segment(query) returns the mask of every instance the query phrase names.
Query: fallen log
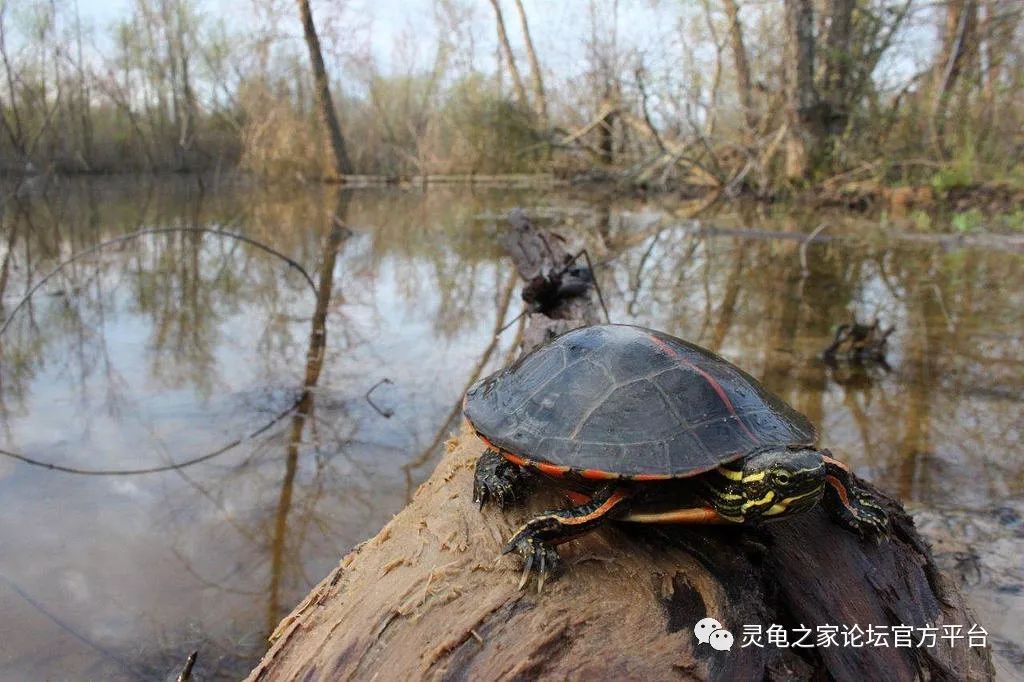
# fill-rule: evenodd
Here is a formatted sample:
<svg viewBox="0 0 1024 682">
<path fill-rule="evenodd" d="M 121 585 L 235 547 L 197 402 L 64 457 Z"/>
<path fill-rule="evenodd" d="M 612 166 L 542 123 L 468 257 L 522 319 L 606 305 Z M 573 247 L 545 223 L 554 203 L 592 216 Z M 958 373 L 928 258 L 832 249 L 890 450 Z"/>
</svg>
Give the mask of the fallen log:
<svg viewBox="0 0 1024 682">
<path fill-rule="evenodd" d="M 566 573 L 539 593 L 518 590 L 519 562 L 498 554 L 509 536 L 529 515 L 562 503 L 554 492 L 541 493 L 517 510 L 478 509 L 472 501 L 473 466 L 484 445 L 467 430 L 448 442 L 443 459 L 406 508 L 375 536 L 348 555 L 275 630 L 269 650 L 249 680 L 370 679 L 511 679 L 550 678 L 742 680 L 780 679 L 893 680 L 933 679 L 986 680 L 994 675 L 988 649 L 968 646 L 966 635 L 974 620 L 955 584 L 940 572 L 910 519 L 897 502 L 876 491 L 893 519 L 892 540 L 878 544 L 864 543 L 839 527 L 820 509 L 762 528 L 611 525 L 561 547 Z M 520 256 L 512 250 L 521 274 L 552 272 L 563 265 L 549 233 L 536 243 L 536 229 L 516 218 Z M 779 647 L 767 641 L 772 624 L 787 631 L 810 630 L 813 642 L 835 627 L 836 645 Z M 733 649 L 720 651 L 695 639 L 694 624 L 710 615 L 734 633 Z M 586 294 L 565 303 L 577 307 L 578 317 L 530 319 L 538 329 L 527 337 L 541 342 L 549 331 L 594 315 L 593 304 Z M 965 638 L 950 647 L 941 638 L 944 626 L 959 625 Z M 869 625 L 877 637 L 884 625 L 889 646 L 863 646 Z M 892 627 L 910 628 L 913 646 L 897 646 Z M 916 646 L 926 627 L 936 627 L 937 646 Z M 742 646 L 745 636 L 759 632 L 761 644 Z M 841 639 L 857 631 L 861 647 Z M 542 255 L 535 263 L 523 254 Z"/>
</svg>

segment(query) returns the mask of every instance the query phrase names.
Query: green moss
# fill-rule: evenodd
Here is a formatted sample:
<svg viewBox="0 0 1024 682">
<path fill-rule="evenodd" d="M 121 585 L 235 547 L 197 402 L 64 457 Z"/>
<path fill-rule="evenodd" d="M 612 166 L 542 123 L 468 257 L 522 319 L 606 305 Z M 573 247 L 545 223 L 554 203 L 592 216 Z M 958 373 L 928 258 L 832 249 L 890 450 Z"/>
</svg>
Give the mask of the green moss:
<svg viewBox="0 0 1024 682">
<path fill-rule="evenodd" d="M 1018 209 L 1011 213 L 1005 213 L 999 216 L 998 221 L 1003 227 L 1011 231 L 1018 232 L 1024 232 L 1024 209 Z"/>
<path fill-rule="evenodd" d="M 957 164 L 949 167 L 944 168 L 933 174 L 930 181 L 931 186 L 938 194 L 943 195 L 951 189 L 968 186 L 974 184 L 974 177 L 973 170 L 961 164 Z"/>
<path fill-rule="evenodd" d="M 951 219 L 951 223 L 955 230 L 962 233 L 969 233 L 977 231 L 981 226 L 984 221 L 984 214 L 979 210 L 974 208 L 967 211 L 955 213 Z"/>
<path fill-rule="evenodd" d="M 917 229 L 922 231 L 926 231 L 932 229 L 932 216 L 927 212 L 919 209 L 914 211 L 913 211 L 910 217 Z"/>
</svg>

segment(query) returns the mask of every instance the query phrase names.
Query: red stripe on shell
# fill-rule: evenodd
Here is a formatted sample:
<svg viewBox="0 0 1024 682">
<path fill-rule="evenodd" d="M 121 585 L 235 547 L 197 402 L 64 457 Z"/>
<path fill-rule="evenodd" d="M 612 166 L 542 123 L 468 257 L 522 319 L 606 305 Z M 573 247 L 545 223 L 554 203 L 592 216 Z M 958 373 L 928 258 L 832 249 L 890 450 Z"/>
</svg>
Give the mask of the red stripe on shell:
<svg viewBox="0 0 1024 682">
<path fill-rule="evenodd" d="M 684 363 L 691 368 L 705 379 L 723 402 L 730 413 L 734 416 L 741 427 L 755 443 L 759 443 L 760 439 L 749 429 L 737 412 L 731 401 L 718 381 L 704 370 L 688 360 L 682 357 L 665 342 L 652 334 L 650 338 L 671 357 L 678 362 Z"/>
</svg>

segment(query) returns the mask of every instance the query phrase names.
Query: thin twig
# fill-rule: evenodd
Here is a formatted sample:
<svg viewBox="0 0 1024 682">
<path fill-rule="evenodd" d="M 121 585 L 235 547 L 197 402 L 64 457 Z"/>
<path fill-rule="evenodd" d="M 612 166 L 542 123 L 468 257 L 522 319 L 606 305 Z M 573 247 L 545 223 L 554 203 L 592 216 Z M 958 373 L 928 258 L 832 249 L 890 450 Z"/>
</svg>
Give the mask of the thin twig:
<svg viewBox="0 0 1024 682">
<path fill-rule="evenodd" d="M 105 241 L 73 255 L 59 264 L 35 284 L 24 296 L 13 309 L 0 328 L 0 335 L 4 334 L 17 312 L 25 305 L 35 292 L 61 271 L 66 266 L 86 256 L 90 255 L 107 247 L 149 235 L 172 233 L 200 233 L 217 235 L 245 242 L 281 259 L 302 274 L 315 296 L 317 292 L 317 287 L 310 275 L 298 262 L 267 245 L 244 235 L 210 228 L 192 227 L 168 227 L 145 229 Z"/>
<path fill-rule="evenodd" d="M 8 587 L 38 612 L 76 640 L 108 659 L 115 662 L 127 671 L 141 679 L 145 679 L 150 677 L 145 670 L 141 670 L 133 663 L 83 634 L 51 612 L 47 607 L 23 590 L 20 586 L 4 575 L 0 574 L 0 581 L 4 582 Z"/>
<path fill-rule="evenodd" d="M 529 308 L 527 308 L 522 311 L 505 325 L 498 330 L 498 334 L 502 333 L 530 312 Z"/>
<path fill-rule="evenodd" d="M 214 451 L 181 462 L 154 467 L 134 469 L 88 469 L 65 466 L 35 459 L 20 453 L 0 448 L 0 456 L 8 457 L 37 467 L 71 474 L 93 476 L 129 476 L 150 474 L 182 469 L 216 458 L 243 443 L 263 434 L 295 410 L 305 397 L 305 391 L 300 394 L 299 398 L 286 409 L 274 416 L 272 420 L 245 436 L 237 438 Z"/>
<path fill-rule="evenodd" d="M 595 290 L 597 294 L 599 302 L 604 313 L 607 323 L 611 324 L 610 316 L 604 300 L 600 286 L 597 280 L 597 274 L 591 261 L 589 253 L 585 248 L 576 257 L 582 254 L 584 257 L 590 270 Z"/>
<path fill-rule="evenodd" d="M 385 377 L 372 386 L 364 395 L 365 399 L 375 411 L 386 419 L 390 419 L 394 414 L 394 410 L 382 409 L 372 400 L 371 395 L 375 390 L 383 384 L 391 385 L 393 383 L 390 379 Z"/>
<path fill-rule="evenodd" d="M 810 274 L 807 259 L 807 246 L 829 225 L 826 223 L 821 223 L 802 241 L 799 250 L 799 254 L 802 271 L 802 276 L 806 278 Z"/>
</svg>

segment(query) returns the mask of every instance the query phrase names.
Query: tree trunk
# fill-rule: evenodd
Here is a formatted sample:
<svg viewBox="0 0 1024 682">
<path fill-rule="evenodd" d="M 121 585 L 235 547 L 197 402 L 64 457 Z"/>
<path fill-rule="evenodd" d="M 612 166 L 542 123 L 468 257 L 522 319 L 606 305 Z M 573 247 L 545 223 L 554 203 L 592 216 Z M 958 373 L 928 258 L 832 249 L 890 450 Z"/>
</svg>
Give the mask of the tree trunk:
<svg viewBox="0 0 1024 682">
<path fill-rule="evenodd" d="M 936 84 L 933 117 L 936 141 L 941 149 L 944 139 L 944 127 L 950 92 L 954 89 L 961 75 L 969 69 L 977 50 L 977 31 L 978 9 L 976 0 L 948 0 L 947 5 L 945 29 L 942 44 L 934 69 L 936 74 Z"/>
<path fill-rule="evenodd" d="M 308 0 L 298 0 L 306 44 L 308 48 L 313 72 L 315 92 L 322 122 L 328 134 L 333 158 L 333 171 L 337 179 L 341 179 L 346 175 L 352 174 L 353 169 L 346 148 L 345 142 L 335 109 L 329 86 L 329 79 L 326 70 L 319 40 Z"/>
<path fill-rule="evenodd" d="M 749 131 L 753 134 L 757 130 L 758 120 L 757 113 L 754 108 L 752 78 L 746 49 L 744 41 L 742 25 L 739 18 L 739 8 L 736 0 L 724 0 L 725 9 L 728 16 L 731 47 L 736 75 L 737 94 L 742 107 Z"/>
<path fill-rule="evenodd" d="M 276 628 L 270 649 L 248 680 L 373 679 L 553 679 L 836 680 L 991 679 L 993 672 L 987 648 L 957 647 L 844 646 L 838 645 L 784 649 L 770 644 L 743 646 L 745 626 L 812 629 L 893 626 L 962 625 L 965 633 L 974 621 L 956 587 L 939 571 L 909 518 L 896 503 L 883 497 L 893 520 L 893 539 L 879 544 L 865 543 L 838 527 L 821 508 L 763 528 L 609 525 L 561 547 L 566 573 L 539 593 L 518 590 L 519 562 L 499 555 L 505 540 L 528 515 L 561 502 L 554 492 L 542 492 L 530 499 L 527 510 L 478 509 L 472 501 L 473 466 L 484 446 L 471 431 L 450 440 L 439 466 L 404 509 L 375 537 L 358 547 Z M 561 269 L 565 253 L 557 236 L 538 232 L 518 215 L 505 242 L 521 276 Z M 544 341 L 552 332 L 583 324 L 590 298 L 577 298 L 571 307 L 552 311 L 563 319 L 532 315 L 523 347 Z M 735 642 L 729 653 L 696 643 L 694 623 L 710 615 L 734 632 Z"/>
<path fill-rule="evenodd" d="M 529 104 L 520 73 L 516 64 L 508 38 L 500 5 L 500 0 L 490 0 L 495 13 L 496 23 L 500 47 L 508 64 L 516 99 L 519 104 L 524 107 L 528 107 Z"/>
<path fill-rule="evenodd" d="M 617 110 L 609 107 L 608 112 L 602 120 L 599 129 L 599 136 L 598 147 L 602 162 L 607 165 L 612 165 L 614 162 L 614 137 L 615 121 L 617 117 Z"/>
<path fill-rule="evenodd" d="M 990 135 L 1000 135 L 999 123 L 1003 109 L 1002 102 L 998 102 L 1000 91 L 998 85 L 1006 69 L 1008 55 L 1011 51 L 1023 14 L 1013 6 L 1014 0 L 983 0 L 984 18 L 979 27 L 979 43 L 983 41 L 985 57 L 984 61 L 985 69 L 983 74 L 984 120 L 982 127 Z"/>
<path fill-rule="evenodd" d="M 828 11 L 830 19 L 826 40 L 826 50 L 822 90 L 824 94 L 827 114 L 826 126 L 829 134 L 838 134 L 846 126 L 851 98 L 857 94 L 849 92 L 850 76 L 852 63 L 851 44 L 853 21 L 853 11 L 857 0 L 830 0 Z"/>
<path fill-rule="evenodd" d="M 803 181 L 808 179 L 818 155 L 821 132 L 817 120 L 817 96 L 814 83 L 814 66 L 815 46 L 813 0 L 785 0 L 785 15 L 787 34 L 785 64 L 786 72 L 787 114 L 789 125 L 789 136 L 787 142 L 786 173 L 791 181 Z"/>
<path fill-rule="evenodd" d="M 534 96 L 534 110 L 540 124 L 546 127 L 548 123 L 547 104 L 540 63 L 537 57 L 530 33 L 526 14 L 521 0 L 514 0 L 519 15 L 532 76 L 532 85 Z"/>
</svg>

